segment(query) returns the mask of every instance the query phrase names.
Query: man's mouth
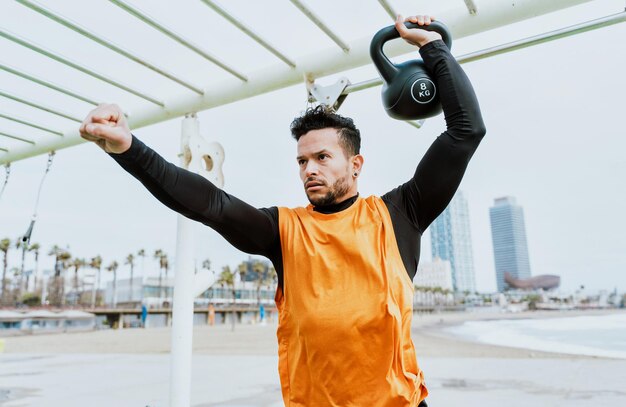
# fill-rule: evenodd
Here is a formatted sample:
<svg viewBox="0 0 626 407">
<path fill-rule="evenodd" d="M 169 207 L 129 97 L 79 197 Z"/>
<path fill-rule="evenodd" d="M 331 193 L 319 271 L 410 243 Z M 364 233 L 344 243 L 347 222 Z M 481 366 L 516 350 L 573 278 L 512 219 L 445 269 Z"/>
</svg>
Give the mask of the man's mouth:
<svg viewBox="0 0 626 407">
<path fill-rule="evenodd" d="M 305 183 L 305 188 L 306 190 L 317 189 L 324 186 L 325 185 L 322 181 L 314 180 L 310 180 Z"/>
</svg>

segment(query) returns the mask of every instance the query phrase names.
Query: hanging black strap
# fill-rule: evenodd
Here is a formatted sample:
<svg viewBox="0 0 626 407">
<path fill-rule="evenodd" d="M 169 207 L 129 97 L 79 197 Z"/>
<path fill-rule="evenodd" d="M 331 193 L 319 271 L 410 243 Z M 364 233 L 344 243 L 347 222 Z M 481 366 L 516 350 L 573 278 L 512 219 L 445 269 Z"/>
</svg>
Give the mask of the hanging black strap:
<svg viewBox="0 0 626 407">
<path fill-rule="evenodd" d="M 5 179 L 2 187 L 0 190 L 0 198 L 1 198 L 8 182 L 10 174 L 10 163 L 7 163 L 5 166 Z"/>
<path fill-rule="evenodd" d="M 48 156 L 47 166 L 44 174 L 41 180 L 38 191 L 33 213 L 30 224 L 26 232 L 22 237 L 22 241 L 23 257 L 25 251 L 30 243 L 32 233 L 37 217 L 37 212 L 43 184 L 52 164 L 53 158 L 56 152 L 51 151 Z"/>
</svg>

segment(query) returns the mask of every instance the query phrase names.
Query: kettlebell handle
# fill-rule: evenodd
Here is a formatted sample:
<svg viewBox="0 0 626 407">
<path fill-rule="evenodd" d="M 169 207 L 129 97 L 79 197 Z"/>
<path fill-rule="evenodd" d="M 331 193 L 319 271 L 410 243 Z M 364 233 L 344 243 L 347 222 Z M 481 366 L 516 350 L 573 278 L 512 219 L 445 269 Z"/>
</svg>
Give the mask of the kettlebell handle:
<svg viewBox="0 0 626 407">
<path fill-rule="evenodd" d="M 396 67 L 387 57 L 383 51 L 383 47 L 386 42 L 400 37 L 399 33 L 396 29 L 394 25 L 379 30 L 374 36 L 371 42 L 370 49 L 370 55 L 374 63 L 377 67 L 381 75 L 386 82 L 391 82 L 399 70 Z M 438 21 L 434 21 L 427 25 L 418 25 L 417 23 L 405 22 L 404 25 L 409 29 L 416 28 L 423 29 L 427 31 L 434 31 L 440 34 L 447 47 L 451 50 L 451 35 L 449 29 L 442 23 Z"/>
</svg>

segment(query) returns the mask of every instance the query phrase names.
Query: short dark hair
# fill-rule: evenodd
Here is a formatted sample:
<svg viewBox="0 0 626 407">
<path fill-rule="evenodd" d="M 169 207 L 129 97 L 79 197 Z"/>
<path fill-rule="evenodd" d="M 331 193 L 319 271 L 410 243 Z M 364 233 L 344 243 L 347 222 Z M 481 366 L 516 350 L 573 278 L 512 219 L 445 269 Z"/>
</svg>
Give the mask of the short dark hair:
<svg viewBox="0 0 626 407">
<path fill-rule="evenodd" d="M 290 129 L 293 137 L 297 141 L 305 134 L 312 130 L 328 128 L 332 128 L 338 131 L 340 142 L 347 156 L 353 156 L 360 153 L 360 143 L 361 145 L 360 131 L 356 128 L 352 119 L 337 114 L 330 108 L 324 105 L 319 105 L 315 107 L 308 108 L 301 117 L 297 117 L 291 122 Z"/>
</svg>

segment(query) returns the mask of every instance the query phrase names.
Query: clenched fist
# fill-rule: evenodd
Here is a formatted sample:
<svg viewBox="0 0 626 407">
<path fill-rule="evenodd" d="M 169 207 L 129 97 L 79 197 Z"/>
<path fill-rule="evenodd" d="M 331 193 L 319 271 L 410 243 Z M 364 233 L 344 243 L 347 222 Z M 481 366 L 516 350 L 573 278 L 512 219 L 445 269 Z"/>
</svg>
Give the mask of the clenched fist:
<svg viewBox="0 0 626 407">
<path fill-rule="evenodd" d="M 130 148 L 132 140 L 132 136 L 122 109 L 118 106 L 114 104 L 100 104 L 97 108 L 91 111 L 86 117 L 82 123 L 79 130 L 82 138 L 94 142 L 108 153 L 114 153 L 118 154 L 126 151 Z"/>
</svg>

